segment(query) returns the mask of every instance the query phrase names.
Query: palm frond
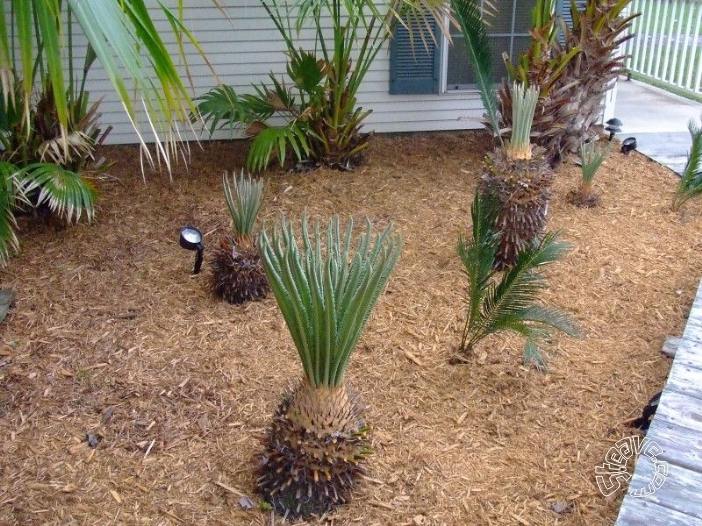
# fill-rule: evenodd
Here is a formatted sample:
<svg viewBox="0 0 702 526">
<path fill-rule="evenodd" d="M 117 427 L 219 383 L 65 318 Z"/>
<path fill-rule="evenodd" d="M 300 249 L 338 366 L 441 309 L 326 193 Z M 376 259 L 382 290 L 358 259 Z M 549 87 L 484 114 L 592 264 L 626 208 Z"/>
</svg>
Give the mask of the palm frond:
<svg viewBox="0 0 702 526">
<path fill-rule="evenodd" d="M 530 137 L 532 124 L 535 110 L 539 95 L 539 86 L 532 86 L 526 87 L 522 82 L 514 82 L 512 90 L 512 130 L 509 145 L 506 149 L 511 159 L 527 159 L 531 158 L 531 141 Z"/>
<path fill-rule="evenodd" d="M 24 191 L 28 193 L 36 189 L 40 190 L 36 205 L 38 206 L 46 202 L 52 212 L 63 218 L 67 222 L 78 221 L 84 212 L 87 216 L 89 221 L 93 219 L 95 208 L 95 200 L 97 192 L 91 183 L 76 173 L 51 163 L 32 163 L 21 171 L 24 182 Z"/>
<path fill-rule="evenodd" d="M 702 129 L 694 120 L 690 120 L 688 127 L 692 141 L 691 149 L 684 169 L 674 195 L 672 206 L 672 211 L 678 211 L 685 202 L 692 198 L 702 194 Z"/>
<path fill-rule="evenodd" d="M 459 239 L 459 253 L 469 280 L 468 293 L 468 311 L 459 351 L 470 352 L 475 345 L 488 335 L 504 331 L 515 332 L 527 337 L 529 350 L 535 349 L 535 342 L 547 336 L 549 327 L 573 335 L 577 334 L 577 328 L 566 314 L 554 309 L 537 305 L 538 294 L 548 285 L 540 272 L 541 267 L 560 259 L 568 249 L 568 244 L 558 242 L 556 234 L 546 234 L 539 244 L 521 251 L 514 266 L 502 275 L 498 283 L 494 279 L 493 267 L 496 251 L 491 234 L 487 234 L 494 220 L 489 213 L 481 213 L 482 202 L 476 194 L 472 210 L 473 220 L 473 239 L 471 244 Z M 477 240 L 484 248 L 479 250 Z"/>
<path fill-rule="evenodd" d="M 488 12 L 481 8 L 480 0 L 450 0 L 453 10 L 461 28 L 470 62 L 476 77 L 476 81 L 482 102 L 493 130 L 497 133 L 502 144 L 498 115 L 498 101 L 493 79 L 493 61 L 483 15 Z"/>
<path fill-rule="evenodd" d="M 611 151 L 611 143 L 608 143 L 607 147 L 601 147 L 597 141 L 590 141 L 582 144 L 579 151 L 579 155 L 581 163 L 582 179 L 584 183 L 590 184 L 593 180 L 596 173 Z"/>
<path fill-rule="evenodd" d="M 13 211 L 18 201 L 27 202 L 20 179 L 20 170 L 14 164 L 4 161 L 0 161 L 0 265 L 5 265 L 11 252 L 16 252 L 19 248 L 19 242 L 15 232 L 16 226 L 16 221 Z"/>
<path fill-rule="evenodd" d="M 468 314 L 462 335 L 461 348 L 465 347 L 468 336 L 474 330 L 474 324 L 479 322 L 481 309 L 494 273 L 493 266 L 498 246 L 498 239 L 491 229 L 498 214 L 498 210 L 495 200 L 487 196 L 482 196 L 476 191 L 471 209 L 472 223 L 472 240 L 468 241 L 461 235 L 458 240 L 457 251 L 463 264 L 463 269 L 468 278 Z"/>
<path fill-rule="evenodd" d="M 270 163 L 273 155 L 277 157 L 281 168 L 284 164 L 288 147 L 290 147 L 299 161 L 303 160 L 309 152 L 308 140 L 306 127 L 301 122 L 293 121 L 284 126 L 278 127 L 266 127 L 253 138 L 246 162 L 248 169 L 255 172 L 265 169 Z"/>
<path fill-rule="evenodd" d="M 302 245 L 298 244 L 291 224 L 283 217 L 270 236 L 264 226 L 259 237 L 261 257 L 270 285 L 298 352 L 306 377 L 313 387 L 319 386 L 334 387 L 341 385 L 350 356 L 400 254 L 402 242 L 400 235 L 392 233 L 390 225 L 377 235 L 373 236 L 370 222 L 366 220 L 366 230 L 358 238 L 353 254 L 353 221 L 349 221 L 344 234 L 341 233 L 338 216 L 331 218 L 324 237 L 317 221 L 310 232 L 306 215 L 302 217 Z"/>
<path fill-rule="evenodd" d="M 195 120 L 197 115 L 200 117 L 205 124 L 210 123 L 209 132 L 211 135 L 218 127 L 221 128 L 228 125 L 245 124 L 252 121 L 250 108 L 246 103 L 241 100 L 230 86 L 221 84 L 203 95 L 195 99 L 197 111 L 196 114 L 191 114 L 191 120 Z"/>
<path fill-rule="evenodd" d="M 254 225 L 263 204 L 263 180 L 254 180 L 249 176 L 245 176 L 243 169 L 238 178 L 233 172 L 230 180 L 227 176 L 226 171 L 223 175 L 223 186 L 228 210 L 232 219 L 234 230 L 239 234 L 244 235 L 248 235 L 252 234 Z"/>
</svg>

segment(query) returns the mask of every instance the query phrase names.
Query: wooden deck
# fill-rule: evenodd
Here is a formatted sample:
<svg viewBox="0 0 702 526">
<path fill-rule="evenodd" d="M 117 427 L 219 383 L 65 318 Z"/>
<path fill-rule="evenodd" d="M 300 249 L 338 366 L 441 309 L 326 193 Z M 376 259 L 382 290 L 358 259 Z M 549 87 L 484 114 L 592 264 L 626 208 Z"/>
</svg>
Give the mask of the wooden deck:
<svg viewBox="0 0 702 526">
<path fill-rule="evenodd" d="M 669 376 L 656 413 L 646 437 L 659 446 L 655 454 L 656 462 L 649 456 L 641 454 L 638 459 L 633 476 L 629 484 L 629 490 L 622 503 L 616 526 L 702 526 L 702 286 L 701 282 L 689 316 L 685 331 L 678 347 Z M 636 497 L 632 493 L 647 487 L 658 471 L 658 477 L 665 468 L 661 462 L 667 463 L 667 473 L 661 486 L 649 495 Z"/>
</svg>

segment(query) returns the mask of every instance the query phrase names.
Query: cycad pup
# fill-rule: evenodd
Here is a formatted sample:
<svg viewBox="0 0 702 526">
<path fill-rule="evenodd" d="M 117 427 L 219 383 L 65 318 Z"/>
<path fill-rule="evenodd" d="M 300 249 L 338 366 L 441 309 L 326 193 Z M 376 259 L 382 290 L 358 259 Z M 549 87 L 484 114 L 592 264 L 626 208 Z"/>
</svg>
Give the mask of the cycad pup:
<svg viewBox="0 0 702 526">
<path fill-rule="evenodd" d="M 263 182 L 259 180 L 252 180 L 249 176 L 245 176 L 243 170 L 237 179 L 233 173 L 230 180 L 225 172 L 223 176 L 224 195 L 231 218 L 234 235 L 223 237 L 213 259 L 213 267 L 212 288 L 215 294 L 236 305 L 250 300 L 262 299 L 267 295 L 269 288 L 265 273 L 261 264 L 260 253 L 257 241 L 253 234 L 254 225 L 263 203 Z"/>
</svg>

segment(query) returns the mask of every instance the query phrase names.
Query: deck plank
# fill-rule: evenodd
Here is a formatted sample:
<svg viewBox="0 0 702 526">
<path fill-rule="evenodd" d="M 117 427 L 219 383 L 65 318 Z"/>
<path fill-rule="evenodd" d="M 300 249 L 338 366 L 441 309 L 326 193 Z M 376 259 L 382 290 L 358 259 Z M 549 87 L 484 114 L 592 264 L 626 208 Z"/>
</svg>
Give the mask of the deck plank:
<svg viewBox="0 0 702 526">
<path fill-rule="evenodd" d="M 697 472 L 672 463 L 667 463 L 667 474 L 663 483 L 653 493 L 639 497 L 633 497 L 631 492 L 645 490 L 653 480 L 657 470 L 654 463 L 649 457 L 643 455 L 638 458 L 635 471 L 629 485 L 629 492 L 626 498 L 634 498 L 668 508 L 689 516 L 702 520 L 702 501 L 699 500 L 702 493 L 702 473 Z"/>
<path fill-rule="evenodd" d="M 627 497 L 623 502 L 615 526 L 702 526 L 702 520 L 694 518 L 679 512 L 660 506 L 656 504 L 631 497 Z"/>
<path fill-rule="evenodd" d="M 700 400 L 671 390 L 664 390 L 654 419 L 660 418 L 668 422 L 688 429 L 688 432 L 693 432 L 702 434 L 702 404 Z"/>
<path fill-rule="evenodd" d="M 697 433 L 692 433 L 686 428 L 667 422 L 662 419 L 654 419 L 650 427 L 647 437 L 652 440 L 661 447 L 662 451 L 657 457 L 663 460 L 673 463 L 685 468 L 702 472 L 702 435 Z"/>
<path fill-rule="evenodd" d="M 681 340 L 676 351 L 672 366 L 655 415 L 646 437 L 661 448 L 656 460 L 667 462 L 667 475 L 662 485 L 649 495 L 634 496 L 653 481 L 657 465 L 646 455 L 639 455 L 629 486 L 629 490 L 622 503 L 616 524 L 618 526 L 702 526 L 702 285 L 701 281 Z"/>
</svg>

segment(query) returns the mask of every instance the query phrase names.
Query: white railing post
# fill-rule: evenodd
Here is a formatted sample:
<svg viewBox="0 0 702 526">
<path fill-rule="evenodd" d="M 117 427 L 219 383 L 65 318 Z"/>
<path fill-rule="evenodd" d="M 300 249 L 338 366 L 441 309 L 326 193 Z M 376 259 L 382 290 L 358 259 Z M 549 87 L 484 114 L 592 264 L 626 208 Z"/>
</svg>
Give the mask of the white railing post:
<svg viewBox="0 0 702 526">
<path fill-rule="evenodd" d="M 694 10 L 696 6 L 691 3 L 689 7 L 690 11 L 687 17 L 687 22 L 684 35 L 684 42 L 681 59 L 680 60 L 680 66 L 674 79 L 673 83 L 681 87 L 686 87 L 683 83 L 686 69 L 692 67 L 686 63 L 688 47 L 692 47 L 694 52 L 694 48 L 696 44 L 695 40 L 698 36 L 694 33 L 690 33 L 692 26 Z"/>
<path fill-rule="evenodd" d="M 661 0 L 657 3 L 662 6 L 663 12 L 661 16 L 656 18 L 656 22 L 660 24 L 658 39 L 658 45 L 655 49 L 655 57 L 656 55 L 655 65 L 652 76 L 657 79 L 662 80 L 659 72 L 660 70 L 661 60 L 664 54 L 667 55 L 668 51 L 668 45 L 664 46 L 664 39 L 669 41 L 669 39 L 665 33 L 665 24 L 668 14 L 668 8 L 670 4 L 670 0 Z"/>
<path fill-rule="evenodd" d="M 687 78 L 685 84 L 685 88 L 695 91 L 699 91 L 699 78 L 697 81 L 697 85 L 693 87 L 692 81 L 696 54 L 702 57 L 702 52 L 697 44 L 697 40 L 700 35 L 700 30 L 702 19 L 702 8 L 697 6 L 697 14 L 695 26 L 695 29 L 692 35 L 693 44 L 692 47 L 692 52 L 688 64 Z"/>
</svg>

